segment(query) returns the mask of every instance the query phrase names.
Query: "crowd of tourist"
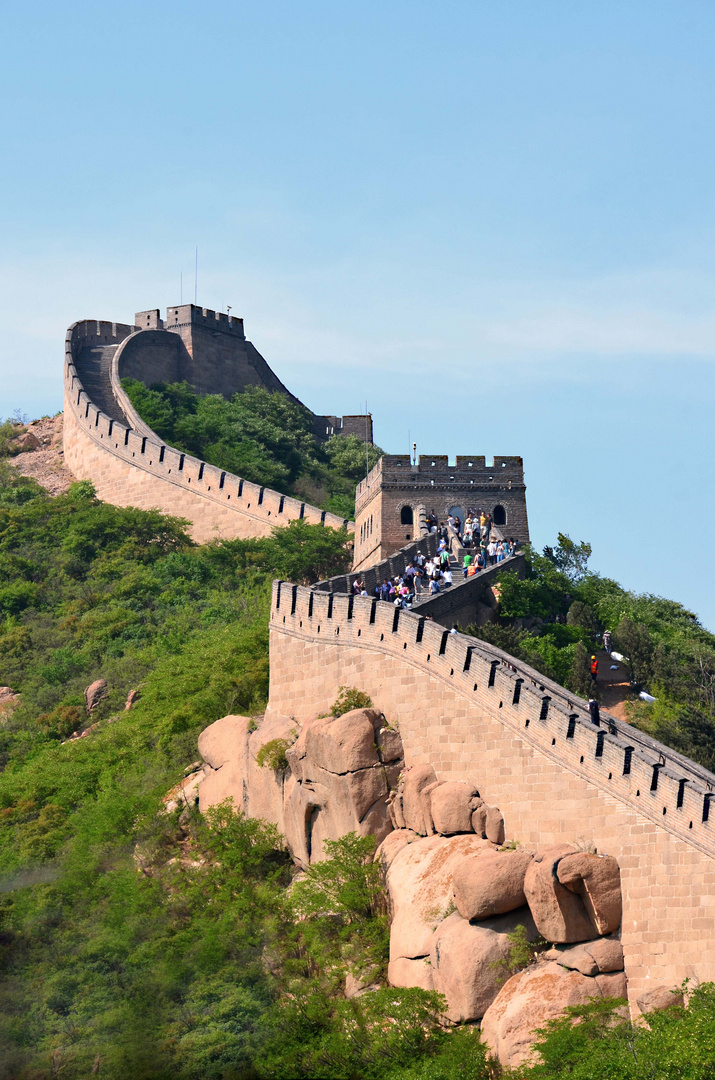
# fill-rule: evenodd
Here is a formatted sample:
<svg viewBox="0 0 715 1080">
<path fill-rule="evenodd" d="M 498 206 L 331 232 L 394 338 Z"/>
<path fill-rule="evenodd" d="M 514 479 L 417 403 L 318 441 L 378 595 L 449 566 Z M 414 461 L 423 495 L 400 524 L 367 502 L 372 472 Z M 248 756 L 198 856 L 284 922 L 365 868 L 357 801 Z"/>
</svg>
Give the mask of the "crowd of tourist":
<svg viewBox="0 0 715 1080">
<path fill-rule="evenodd" d="M 458 572 L 465 579 L 516 554 L 518 543 L 513 538 L 505 539 L 495 530 L 491 516 L 484 512 L 470 509 L 463 526 L 459 517 L 450 515 L 446 521 L 440 522 L 433 510 L 427 517 L 427 525 L 431 533 L 439 532 L 438 551 L 431 559 L 418 551 L 402 573 L 377 583 L 373 591 L 376 598 L 408 610 L 415 601 L 440 592 L 453 584 L 453 571 L 450 561 L 450 538 L 455 538 L 463 551 Z M 369 596 L 362 580 L 358 576 L 353 583 L 353 595 Z"/>
</svg>

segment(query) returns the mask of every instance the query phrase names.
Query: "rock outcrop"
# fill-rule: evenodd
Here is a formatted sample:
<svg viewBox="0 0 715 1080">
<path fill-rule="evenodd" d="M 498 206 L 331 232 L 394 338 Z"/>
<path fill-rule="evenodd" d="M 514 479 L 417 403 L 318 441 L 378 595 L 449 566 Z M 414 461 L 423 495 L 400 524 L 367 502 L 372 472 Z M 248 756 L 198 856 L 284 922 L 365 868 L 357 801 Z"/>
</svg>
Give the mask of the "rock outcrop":
<svg viewBox="0 0 715 1080">
<path fill-rule="evenodd" d="M 388 981 L 393 987 L 416 987 L 441 993 L 446 1001 L 446 1020 L 453 1023 L 482 1021 L 483 1039 L 505 1068 L 527 1061 L 536 1030 L 569 1006 L 584 1004 L 594 997 L 618 997 L 626 995 L 623 950 L 616 934 L 621 922 L 620 870 L 615 858 L 581 851 L 566 842 L 535 851 L 504 843 L 506 822 L 499 808 L 483 800 L 474 782 L 440 781 L 430 763 L 405 768 L 401 738 L 375 709 L 359 709 L 339 717 L 312 717 L 299 726 L 293 718 L 271 715 L 260 721 L 228 715 L 205 730 L 198 741 L 204 764 L 171 793 L 172 806 L 198 798 L 202 810 L 230 796 L 245 813 L 277 824 L 296 863 L 303 868 L 327 856 L 326 843 L 352 832 L 377 837 L 376 859 L 384 871 L 391 918 Z M 528 942 L 543 936 L 552 946 L 523 970 L 504 981 L 513 964 L 514 930 L 523 926 Z M 676 1003 L 676 998 L 661 987 L 641 1011 Z M 344 992 L 354 997 L 371 989 L 352 976 Z"/>
<path fill-rule="evenodd" d="M 531 853 L 519 850 L 511 851 L 500 851 L 486 847 L 460 862 L 454 873 L 454 897 L 457 910 L 464 919 L 484 919 L 505 913 L 521 907 L 526 903 L 524 888 L 525 875 L 533 857 Z"/>
<path fill-rule="evenodd" d="M 84 692 L 84 697 L 87 714 L 91 715 L 94 710 L 108 695 L 108 685 L 106 679 L 100 678 L 88 686 Z"/>
<path fill-rule="evenodd" d="M 684 1005 L 684 996 L 681 987 L 657 986 L 637 998 L 637 1004 L 642 1014 L 646 1015 L 652 1012 L 674 1007 L 680 1007 Z"/>
<path fill-rule="evenodd" d="M 379 844 L 393 829 L 388 802 L 404 766 L 400 734 L 385 727 L 382 715 L 374 709 L 361 709 L 336 717 L 316 717 L 301 726 L 290 717 L 268 716 L 259 722 L 247 717 L 226 717 L 207 728 L 200 737 L 199 749 L 206 763 L 206 780 L 201 786 L 200 803 L 202 810 L 229 797 L 249 816 L 271 821 L 279 828 L 296 863 L 304 867 L 325 857 L 325 843 L 352 832 L 375 835 Z"/>
<path fill-rule="evenodd" d="M 568 1006 L 583 1005 L 594 998 L 625 996 L 626 988 L 625 975 L 618 973 L 588 977 L 575 970 L 569 970 L 554 962 L 547 961 L 528 968 L 508 979 L 482 1018 L 482 1039 L 504 1068 L 515 1068 L 531 1058 L 535 1030 L 561 1015 Z"/>
<path fill-rule="evenodd" d="M 497 995 L 505 975 L 505 965 L 510 955 L 511 943 L 507 935 L 520 924 L 525 925 L 529 936 L 536 937 L 535 928 L 527 908 L 505 916 L 481 922 L 471 922 L 463 918 L 456 912 L 448 916 L 434 931 L 430 955 L 434 989 L 445 996 L 447 1004 L 447 1018 L 454 1023 L 481 1019 Z"/>
<path fill-rule="evenodd" d="M 525 875 L 524 892 L 538 929 L 546 940 L 555 943 L 569 943 L 589 940 L 597 935 L 599 931 L 590 917 L 582 897 L 561 883 L 557 875 L 558 865 L 564 857 L 574 854 L 575 850 L 570 844 L 549 846 L 536 854 Z"/>
</svg>

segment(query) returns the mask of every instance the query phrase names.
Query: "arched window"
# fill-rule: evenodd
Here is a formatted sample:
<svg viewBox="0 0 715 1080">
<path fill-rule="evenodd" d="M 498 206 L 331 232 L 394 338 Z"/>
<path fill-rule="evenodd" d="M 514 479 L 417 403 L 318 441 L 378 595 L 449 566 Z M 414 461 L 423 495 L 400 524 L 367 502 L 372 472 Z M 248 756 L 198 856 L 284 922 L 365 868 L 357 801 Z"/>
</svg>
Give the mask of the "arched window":
<svg viewBox="0 0 715 1080">
<path fill-rule="evenodd" d="M 413 525 L 413 509 L 409 506 L 403 506 L 401 510 L 401 525 Z"/>
<path fill-rule="evenodd" d="M 507 517 L 505 508 L 499 504 L 494 507 L 493 514 L 493 522 L 495 526 L 502 526 L 507 524 Z"/>
</svg>

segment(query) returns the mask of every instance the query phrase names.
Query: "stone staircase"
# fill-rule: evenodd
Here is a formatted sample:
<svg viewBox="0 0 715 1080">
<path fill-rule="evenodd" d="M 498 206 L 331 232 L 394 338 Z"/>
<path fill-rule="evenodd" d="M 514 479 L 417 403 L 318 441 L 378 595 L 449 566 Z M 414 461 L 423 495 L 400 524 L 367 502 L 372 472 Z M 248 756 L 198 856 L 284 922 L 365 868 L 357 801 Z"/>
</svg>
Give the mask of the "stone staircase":
<svg viewBox="0 0 715 1080">
<path fill-rule="evenodd" d="M 105 345 L 85 346 L 79 352 L 74 361 L 77 373 L 90 400 L 111 419 L 124 423 L 128 422 L 113 393 L 111 381 L 111 368 L 113 356 L 118 346 L 117 344 Z"/>
</svg>

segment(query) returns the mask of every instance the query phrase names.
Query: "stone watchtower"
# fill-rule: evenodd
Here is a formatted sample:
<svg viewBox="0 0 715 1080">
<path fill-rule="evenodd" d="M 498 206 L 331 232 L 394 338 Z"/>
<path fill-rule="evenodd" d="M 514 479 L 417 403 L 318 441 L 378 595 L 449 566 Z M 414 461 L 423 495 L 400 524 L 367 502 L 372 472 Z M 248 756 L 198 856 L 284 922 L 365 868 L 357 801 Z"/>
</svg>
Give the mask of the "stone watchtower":
<svg viewBox="0 0 715 1080">
<path fill-rule="evenodd" d="M 512 537 L 523 543 L 529 540 L 522 457 L 496 457 L 488 465 L 484 456 L 457 456 L 455 464 L 450 466 L 447 456 L 421 455 L 415 464 L 408 455 L 384 455 L 356 489 L 356 510 L 354 570 L 366 570 L 425 532 L 425 518 L 433 510 L 441 522 L 451 514 L 459 516 L 463 524 L 469 510 L 484 510 L 492 514 L 494 523 L 506 537 Z"/>
</svg>

